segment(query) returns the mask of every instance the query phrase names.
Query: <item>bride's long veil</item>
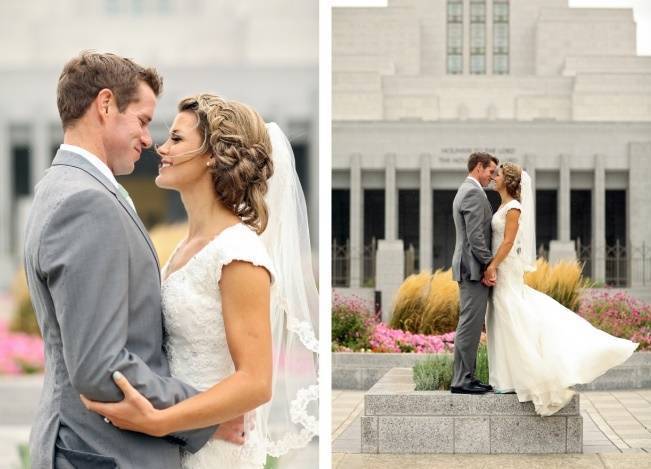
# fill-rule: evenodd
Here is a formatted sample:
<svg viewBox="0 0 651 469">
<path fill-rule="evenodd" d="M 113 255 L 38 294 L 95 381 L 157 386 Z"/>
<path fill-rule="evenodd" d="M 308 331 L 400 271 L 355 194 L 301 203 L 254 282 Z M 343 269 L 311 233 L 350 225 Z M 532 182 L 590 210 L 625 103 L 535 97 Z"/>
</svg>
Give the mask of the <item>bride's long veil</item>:
<svg viewBox="0 0 651 469">
<path fill-rule="evenodd" d="M 521 201 L 522 211 L 519 225 L 520 231 L 520 241 L 521 251 L 520 255 L 524 265 L 525 272 L 536 271 L 536 257 L 535 220 L 535 212 L 533 196 L 532 181 L 527 172 L 523 170 L 521 177 Z"/>
<path fill-rule="evenodd" d="M 270 180 L 265 198 L 269 212 L 268 225 L 261 237 L 271 257 L 277 276 L 271 291 L 271 319 L 273 350 L 273 399 L 260 409 L 263 427 L 262 434 L 266 436 L 267 453 L 273 456 L 280 456 L 291 450 L 306 446 L 318 432 L 318 343 L 316 329 L 318 310 L 318 294 L 312 266 L 307 212 L 305 200 L 295 167 L 294 155 L 290 143 L 277 124 L 271 123 L 266 126 L 271 142 L 274 173 Z"/>
</svg>

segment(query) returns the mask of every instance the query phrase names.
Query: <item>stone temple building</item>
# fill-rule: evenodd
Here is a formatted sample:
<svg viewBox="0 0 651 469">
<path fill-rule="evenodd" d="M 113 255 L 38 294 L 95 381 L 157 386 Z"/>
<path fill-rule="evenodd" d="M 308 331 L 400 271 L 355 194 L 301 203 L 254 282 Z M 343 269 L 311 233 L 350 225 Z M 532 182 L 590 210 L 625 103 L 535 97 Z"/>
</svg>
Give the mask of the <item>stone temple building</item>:
<svg viewBox="0 0 651 469">
<path fill-rule="evenodd" d="M 501 160 L 521 163 L 534 179 L 536 204 L 537 240 L 541 254 L 553 258 L 575 255 L 585 263 L 584 273 L 596 281 L 626 287 L 651 287 L 651 57 L 636 55 L 636 26 L 631 9 L 570 9 L 566 0 L 389 0 L 386 8 L 338 8 L 333 11 L 333 190 L 332 195 L 333 279 L 335 286 L 356 290 L 373 287 L 390 295 L 408 273 L 422 269 L 449 268 L 454 247 L 454 229 L 451 212 L 452 198 L 465 175 L 467 156 L 474 150 L 490 151 Z M 496 194 L 489 190 L 489 198 L 495 204 Z"/>
</svg>

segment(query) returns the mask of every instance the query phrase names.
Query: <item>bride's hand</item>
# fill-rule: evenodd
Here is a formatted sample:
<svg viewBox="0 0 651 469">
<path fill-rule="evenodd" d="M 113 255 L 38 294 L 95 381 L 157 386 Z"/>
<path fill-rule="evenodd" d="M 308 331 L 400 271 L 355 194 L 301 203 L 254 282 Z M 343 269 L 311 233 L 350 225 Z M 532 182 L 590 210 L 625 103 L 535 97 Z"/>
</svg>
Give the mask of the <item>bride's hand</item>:
<svg viewBox="0 0 651 469">
<path fill-rule="evenodd" d="M 120 372 L 115 372 L 113 378 L 117 385 L 124 394 L 124 400 L 114 403 L 104 403 L 90 400 L 81 395 L 81 399 L 87 409 L 97 413 L 105 417 L 117 428 L 139 432 L 159 437 L 168 434 L 163 429 L 161 423 L 161 411 L 155 409 L 151 403 L 131 385 L 125 377 Z"/>
<path fill-rule="evenodd" d="M 217 439 L 229 442 L 234 444 L 241 445 L 245 444 L 244 416 L 242 415 L 230 421 L 220 424 L 217 430 L 213 436 L 213 439 Z"/>
</svg>

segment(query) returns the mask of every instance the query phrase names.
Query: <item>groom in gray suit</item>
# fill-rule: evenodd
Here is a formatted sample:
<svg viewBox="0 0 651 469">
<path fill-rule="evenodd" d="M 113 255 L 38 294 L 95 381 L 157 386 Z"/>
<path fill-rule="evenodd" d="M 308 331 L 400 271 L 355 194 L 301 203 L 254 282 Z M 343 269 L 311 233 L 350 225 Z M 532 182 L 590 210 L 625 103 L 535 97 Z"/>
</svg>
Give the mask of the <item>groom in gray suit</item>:
<svg viewBox="0 0 651 469">
<path fill-rule="evenodd" d="M 58 82 L 57 103 L 64 130 L 64 140 L 49 170 L 37 186 L 26 230 L 25 247 L 25 265 L 31 297 L 45 344 L 46 364 L 44 387 L 30 438 L 31 463 L 33 468 L 180 468 L 180 448 L 195 453 L 215 434 L 217 426 L 158 438 L 117 429 L 99 415 L 85 409 L 79 394 L 98 401 L 119 401 L 124 397 L 112 379 L 112 373 L 119 371 L 158 408 L 168 407 L 197 393 L 195 389 L 171 377 L 163 346 L 160 269 L 155 249 L 127 193 L 113 175 L 131 174 L 142 150 L 152 144 L 148 127 L 163 83 L 154 68 L 143 68 L 130 60 L 113 55 L 85 52 L 66 63 Z M 222 425 L 216 437 L 223 433 Z"/>
<path fill-rule="evenodd" d="M 486 269 L 492 259 L 491 244 L 491 229 L 492 209 L 484 190 L 493 178 L 498 162 L 497 158 L 487 153 L 477 152 L 470 155 L 468 162 L 468 175 L 458 190 L 453 202 L 453 213 L 456 235 L 456 241 L 452 264 L 453 277 L 460 285 L 460 315 L 455 337 L 454 358 L 454 371 L 451 389 L 451 393 L 482 394 L 492 390 L 492 386 L 480 382 L 475 376 L 476 355 L 484 322 L 490 286 L 494 285 L 496 273 L 493 269 Z"/>
</svg>

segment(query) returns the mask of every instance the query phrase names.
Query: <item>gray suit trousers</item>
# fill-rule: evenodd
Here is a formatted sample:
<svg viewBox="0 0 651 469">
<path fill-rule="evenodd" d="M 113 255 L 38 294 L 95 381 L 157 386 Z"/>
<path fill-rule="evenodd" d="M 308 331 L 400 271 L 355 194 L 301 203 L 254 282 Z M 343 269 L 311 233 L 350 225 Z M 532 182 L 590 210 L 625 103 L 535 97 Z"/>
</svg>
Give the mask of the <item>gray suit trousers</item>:
<svg viewBox="0 0 651 469">
<path fill-rule="evenodd" d="M 458 387 L 470 384 L 475 378 L 476 357 L 482 329 L 485 319 L 487 303 L 490 289 L 478 281 L 462 280 L 459 282 L 460 292 L 460 314 L 455 338 L 454 359 L 454 369 L 452 386 Z"/>
</svg>

